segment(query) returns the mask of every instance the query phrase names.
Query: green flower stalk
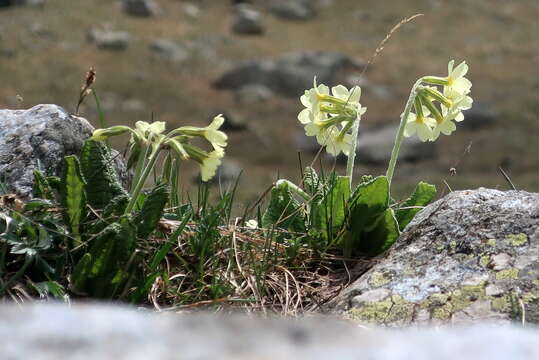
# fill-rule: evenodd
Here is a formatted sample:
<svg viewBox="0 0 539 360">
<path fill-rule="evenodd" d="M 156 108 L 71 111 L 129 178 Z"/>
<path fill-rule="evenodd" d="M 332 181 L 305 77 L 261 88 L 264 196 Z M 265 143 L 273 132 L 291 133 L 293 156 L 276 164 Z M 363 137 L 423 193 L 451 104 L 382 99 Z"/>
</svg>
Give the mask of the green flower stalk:
<svg viewBox="0 0 539 360">
<path fill-rule="evenodd" d="M 448 64 L 448 76 L 444 77 L 432 76 L 426 76 L 421 78 L 414 84 L 402 115 L 400 124 L 386 174 L 389 184 L 391 183 L 403 138 L 417 134 L 421 141 L 435 141 L 440 134 L 449 135 L 457 129 L 454 121 L 459 122 L 464 120 L 463 111 L 471 108 L 473 101 L 469 95 L 472 84 L 465 76 L 468 71 L 468 67 L 464 61 L 455 68 L 453 59 Z M 443 87 L 441 91 L 436 86 Z M 416 113 L 411 112 L 413 107 Z"/>
</svg>

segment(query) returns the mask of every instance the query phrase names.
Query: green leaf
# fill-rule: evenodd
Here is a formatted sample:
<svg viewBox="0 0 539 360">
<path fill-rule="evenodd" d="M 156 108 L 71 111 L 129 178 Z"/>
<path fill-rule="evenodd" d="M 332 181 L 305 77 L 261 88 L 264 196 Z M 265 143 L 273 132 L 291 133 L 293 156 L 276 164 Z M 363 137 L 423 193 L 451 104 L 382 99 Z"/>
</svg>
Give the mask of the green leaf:
<svg viewBox="0 0 539 360">
<path fill-rule="evenodd" d="M 84 221 L 86 205 L 86 197 L 85 190 L 86 182 L 82 176 L 78 159 L 75 156 L 71 155 L 64 158 L 64 166 L 61 178 L 61 193 L 60 191 L 62 205 L 65 209 L 65 215 L 66 221 L 69 225 L 73 236 L 76 240 L 76 245 L 81 244 L 80 224 L 83 219 Z"/>
<path fill-rule="evenodd" d="M 53 200 L 53 189 L 49 183 L 46 177 L 38 169 L 34 169 L 33 173 L 34 177 L 34 182 L 33 189 L 35 197 L 49 200 Z"/>
<path fill-rule="evenodd" d="M 389 196 L 389 184 L 386 176 L 380 176 L 372 180 L 362 183 L 357 187 L 352 196 L 350 201 L 347 222 L 348 233 L 344 240 L 343 251 L 345 257 L 350 257 L 354 254 L 366 254 L 371 255 L 383 248 L 387 241 L 381 236 L 375 236 L 371 240 L 367 236 L 373 235 L 373 229 L 381 229 L 378 224 L 381 218 L 386 219 L 385 213 L 388 208 Z"/>
<path fill-rule="evenodd" d="M 35 211 L 44 211 L 48 209 L 52 208 L 56 205 L 51 201 L 46 199 L 36 198 L 35 198 L 28 201 L 24 204 L 24 212 Z"/>
<path fill-rule="evenodd" d="M 87 140 L 84 145 L 81 154 L 80 159 L 82 171 L 87 182 L 87 186 L 86 191 L 89 204 L 94 208 L 99 209 L 103 209 L 111 200 L 120 195 L 127 195 L 120 182 L 113 166 L 113 160 L 111 156 L 109 148 L 105 144 L 91 140 Z"/>
<path fill-rule="evenodd" d="M 436 186 L 423 182 L 419 182 L 414 191 L 410 197 L 396 210 L 396 216 L 401 232 L 409 224 L 414 217 L 421 209 L 427 205 L 434 199 L 436 192 Z"/>
<path fill-rule="evenodd" d="M 63 300 L 67 300 L 67 295 L 65 291 L 64 287 L 55 281 L 45 281 L 36 283 L 30 282 L 30 284 L 38 293 L 41 298 L 47 298 L 51 296 L 57 299 Z"/>
<path fill-rule="evenodd" d="M 286 183 L 284 183 L 278 187 L 274 187 L 271 191 L 271 196 L 269 205 L 262 217 L 262 227 L 267 228 L 272 228 L 274 227 L 284 229 L 293 232 L 305 232 L 305 220 L 304 215 L 299 203 L 294 199 Z"/>
<path fill-rule="evenodd" d="M 322 235 L 325 239 L 330 239 L 334 237 L 342 227 L 346 216 L 347 206 L 350 196 L 350 179 L 346 176 L 337 176 L 334 180 L 330 187 L 329 191 L 322 195 L 322 199 L 317 201 L 313 201 L 311 205 L 311 215 L 313 219 L 313 225 L 317 230 L 321 231 Z"/>
<path fill-rule="evenodd" d="M 357 242 L 357 246 L 353 249 L 352 248 L 353 253 L 370 256 L 375 256 L 385 251 L 390 248 L 400 235 L 399 228 L 394 212 L 391 208 L 387 208 L 376 218 L 371 226 L 368 230 L 361 233 L 359 237 L 360 241 Z"/>
<path fill-rule="evenodd" d="M 152 190 L 145 200 L 140 211 L 134 219 L 136 225 L 138 230 L 137 235 L 140 238 L 146 238 L 155 230 L 164 212 L 164 208 L 168 201 L 170 196 L 169 188 L 167 184 L 157 184 Z"/>
<path fill-rule="evenodd" d="M 303 179 L 304 186 L 305 190 L 308 194 L 313 195 L 317 193 L 319 191 L 321 183 L 317 174 L 314 168 L 310 167 L 306 167 L 304 172 Z"/>
<path fill-rule="evenodd" d="M 73 290 L 79 292 L 95 297 L 102 298 L 113 298 L 114 296 L 123 285 L 129 276 L 130 262 L 134 254 L 136 241 L 136 228 L 132 222 L 128 217 L 122 217 L 118 223 L 113 223 L 106 227 L 101 233 L 97 234 L 91 247 L 89 252 L 83 256 L 75 268 L 73 278 Z"/>
</svg>

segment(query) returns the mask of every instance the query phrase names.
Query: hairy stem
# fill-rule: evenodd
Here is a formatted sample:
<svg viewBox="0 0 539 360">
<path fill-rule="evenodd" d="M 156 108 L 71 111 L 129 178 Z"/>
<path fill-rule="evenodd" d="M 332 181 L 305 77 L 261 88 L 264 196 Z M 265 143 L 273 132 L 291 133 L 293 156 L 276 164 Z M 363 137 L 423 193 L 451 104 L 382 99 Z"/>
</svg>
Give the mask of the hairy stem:
<svg viewBox="0 0 539 360">
<path fill-rule="evenodd" d="M 404 135 L 404 131 L 406 126 L 406 122 L 412 108 L 414 104 L 417 93 L 417 88 L 423 80 L 421 77 L 414 85 L 411 91 L 403 113 L 401 116 L 401 120 L 400 124 L 395 140 L 394 146 L 392 150 L 391 157 L 386 174 L 388 181 L 390 187 L 400 149 Z"/>
<path fill-rule="evenodd" d="M 353 172 L 355 159 L 356 155 L 356 151 L 358 138 L 359 127 L 361 118 L 361 116 L 358 112 L 358 115 L 352 129 L 352 144 L 351 151 L 348 157 L 347 164 L 346 175 L 349 177 L 350 181 L 350 185 L 352 188 Z"/>
</svg>

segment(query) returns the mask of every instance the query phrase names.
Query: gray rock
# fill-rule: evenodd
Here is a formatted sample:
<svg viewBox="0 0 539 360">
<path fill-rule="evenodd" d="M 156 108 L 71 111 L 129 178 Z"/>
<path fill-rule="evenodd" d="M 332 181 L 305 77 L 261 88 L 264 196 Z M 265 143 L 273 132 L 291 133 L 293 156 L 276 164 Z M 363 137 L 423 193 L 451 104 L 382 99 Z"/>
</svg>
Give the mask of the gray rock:
<svg viewBox="0 0 539 360">
<path fill-rule="evenodd" d="M 381 128 L 373 129 L 361 130 L 358 138 L 357 153 L 356 161 L 360 163 L 380 165 L 387 164 L 390 158 L 398 128 L 398 125 L 389 125 Z M 399 161 L 410 162 L 414 162 L 422 160 L 431 159 L 436 157 L 436 143 L 430 142 L 422 142 L 416 137 L 404 138 L 399 155 Z"/>
<path fill-rule="evenodd" d="M 33 170 L 38 169 L 49 175 L 60 175 L 64 157 L 73 154 L 78 155 L 84 142 L 92 133 L 94 129 L 85 118 L 71 115 L 58 105 L 36 105 L 28 110 L 0 110 L 0 168 L 0 178 L 9 191 L 17 194 L 23 198 L 31 198 L 34 179 Z M 125 184 L 128 178 L 124 163 L 118 153 L 114 152 L 115 163 Z"/>
<path fill-rule="evenodd" d="M 152 0 L 123 0 L 123 6 L 125 13 L 132 16 L 141 17 L 150 17 L 158 15 L 161 11 L 161 10 L 156 1 Z"/>
<path fill-rule="evenodd" d="M 498 117 L 499 117 L 499 113 L 491 106 L 485 103 L 478 102 L 473 104 L 472 108 L 463 112 L 464 116 L 464 121 L 460 122 L 457 126 L 469 130 L 474 130 L 489 126 L 495 123 Z"/>
<path fill-rule="evenodd" d="M 274 94 L 269 88 L 264 85 L 256 84 L 248 84 L 238 89 L 236 93 L 236 101 L 241 104 L 250 104 L 262 102 L 267 100 L 274 96 Z"/>
<path fill-rule="evenodd" d="M 88 40 L 93 43 L 94 43 L 100 48 L 112 50 L 119 50 L 119 51 L 127 49 L 130 39 L 130 33 L 123 31 L 114 31 L 106 29 L 92 28 L 88 34 Z"/>
<path fill-rule="evenodd" d="M 322 317 L 313 317 L 305 319 L 265 319 L 241 316 L 228 317 L 205 314 L 158 314 L 108 305 L 79 305 L 71 307 L 50 304 L 28 306 L 3 305 L 0 309 L 0 335 L 4 342 L 0 349 L 0 358 L 8 360 L 54 360 L 61 359 L 84 360 L 146 360 L 150 359 L 171 360 L 200 360 L 204 359 L 239 360 L 253 359 L 260 360 L 278 359 L 287 360 L 307 359 L 320 360 L 334 359 L 345 360 L 406 360 L 412 358 L 416 360 L 505 360 L 509 359 L 532 360 L 539 358 L 539 349 L 537 342 L 539 332 L 536 328 L 510 327 L 499 327 L 484 325 L 465 328 L 410 329 L 395 331 L 376 329 L 362 329 L 350 323 Z"/>
<path fill-rule="evenodd" d="M 156 39 L 150 44 L 150 48 L 155 54 L 164 59 L 172 62 L 179 63 L 185 62 L 189 57 L 189 52 L 183 47 L 174 41 L 169 39 Z"/>
<path fill-rule="evenodd" d="M 506 323 L 514 321 L 539 325 L 539 194 L 520 191 L 502 191 L 480 188 L 481 189 L 453 192 L 422 210 L 406 228 L 390 251 L 332 302 L 329 307 L 354 319 L 392 326 L 447 323 L 460 324 L 481 321 Z"/>
<path fill-rule="evenodd" d="M 248 127 L 244 119 L 240 114 L 233 112 L 228 111 L 226 112 L 215 112 L 218 113 L 222 113 L 225 120 L 221 128 L 221 130 L 229 132 L 230 131 L 241 131 L 247 129 Z"/>
<path fill-rule="evenodd" d="M 281 18 L 291 20 L 309 20 L 315 17 L 317 13 L 316 9 L 315 2 L 311 0 L 286 0 L 277 2 L 270 7 L 270 11 L 275 15 Z"/>
<path fill-rule="evenodd" d="M 292 97 L 298 97 L 307 89 L 312 87 L 315 75 L 319 83 L 323 83 L 327 85 L 336 85 L 338 72 L 349 69 L 359 69 L 360 65 L 347 56 L 337 53 L 317 51 L 306 51 L 289 53 L 280 57 L 246 62 L 227 72 L 214 82 L 215 87 L 221 89 L 237 89 L 248 84 L 257 84 L 264 85 L 279 94 Z"/>
<path fill-rule="evenodd" d="M 232 31 L 237 34 L 254 35 L 262 34 L 264 31 L 264 27 L 262 21 L 262 17 L 259 11 L 258 11 L 253 7 L 249 4 L 239 4 L 234 7 L 234 15 L 232 25 Z"/>
<path fill-rule="evenodd" d="M 194 3 L 185 3 L 183 6 L 183 10 L 186 15 L 190 18 L 195 20 L 199 18 L 201 13 L 201 10 L 199 6 Z"/>
<path fill-rule="evenodd" d="M 24 5 L 37 7 L 41 7 L 45 5 L 46 1 L 47 0 L 0 0 L 0 8 L 18 5 Z"/>
</svg>

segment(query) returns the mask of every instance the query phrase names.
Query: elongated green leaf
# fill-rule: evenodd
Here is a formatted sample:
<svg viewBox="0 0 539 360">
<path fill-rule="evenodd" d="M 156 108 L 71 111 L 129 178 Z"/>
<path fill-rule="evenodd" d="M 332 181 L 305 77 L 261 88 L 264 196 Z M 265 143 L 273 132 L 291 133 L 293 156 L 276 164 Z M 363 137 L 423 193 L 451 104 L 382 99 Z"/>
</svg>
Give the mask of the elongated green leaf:
<svg viewBox="0 0 539 360">
<path fill-rule="evenodd" d="M 303 179 L 304 187 L 307 193 L 311 195 L 313 195 L 318 192 L 319 189 L 321 185 L 321 182 L 314 168 L 310 167 L 306 167 L 304 172 Z"/>
<path fill-rule="evenodd" d="M 65 217 L 70 227 L 71 232 L 76 241 L 76 245 L 81 244 L 80 227 L 80 222 L 85 218 L 86 202 L 86 198 L 85 189 L 86 183 L 81 173 L 79 162 L 75 156 L 71 155 L 64 158 L 64 166 L 61 178 L 61 196 L 62 204 L 65 209 Z"/>
<path fill-rule="evenodd" d="M 414 217 L 420 210 L 431 202 L 434 198 L 436 194 L 436 186 L 423 182 L 419 182 L 414 191 L 410 197 L 396 210 L 396 216 L 401 232 L 409 224 Z"/>
<path fill-rule="evenodd" d="M 105 144 L 91 140 L 87 140 L 84 145 L 81 154 L 80 159 L 82 171 L 87 182 L 87 195 L 89 204 L 94 208 L 99 209 L 103 209 L 114 198 L 120 195 L 127 195 L 120 182 L 113 166 L 113 160 L 111 156 L 109 148 Z"/>
<path fill-rule="evenodd" d="M 34 177 L 34 182 L 33 189 L 35 197 L 49 200 L 53 200 L 53 190 L 46 177 L 38 169 L 34 169 L 33 173 Z"/>
<path fill-rule="evenodd" d="M 329 190 L 322 194 L 322 199 L 311 204 L 311 215 L 313 218 L 313 224 L 317 229 L 321 231 L 322 236 L 326 239 L 333 238 L 342 227 L 346 216 L 346 209 L 350 196 L 350 179 L 346 176 L 338 176 L 335 179 Z"/>
<path fill-rule="evenodd" d="M 112 298 L 117 291 L 129 276 L 129 262 L 132 257 L 135 250 L 136 236 L 136 228 L 129 218 L 124 217 L 117 223 L 113 223 L 108 226 L 100 233 L 96 237 L 88 253 L 84 255 L 75 268 L 73 279 L 73 286 L 75 291 L 81 292 L 94 297 L 103 298 Z"/>
<path fill-rule="evenodd" d="M 157 184 L 152 190 L 145 200 L 140 211 L 137 215 L 134 220 L 138 230 L 137 235 L 140 238 L 145 238 L 155 230 L 164 212 L 164 208 L 168 201 L 170 196 L 169 188 L 167 184 Z"/>
<path fill-rule="evenodd" d="M 76 265 L 74 269 L 73 273 L 71 277 L 72 286 L 72 290 L 78 293 L 83 293 L 86 289 L 86 284 L 88 280 L 90 269 L 91 269 L 92 257 L 90 253 L 86 253 L 79 261 Z"/>
</svg>

